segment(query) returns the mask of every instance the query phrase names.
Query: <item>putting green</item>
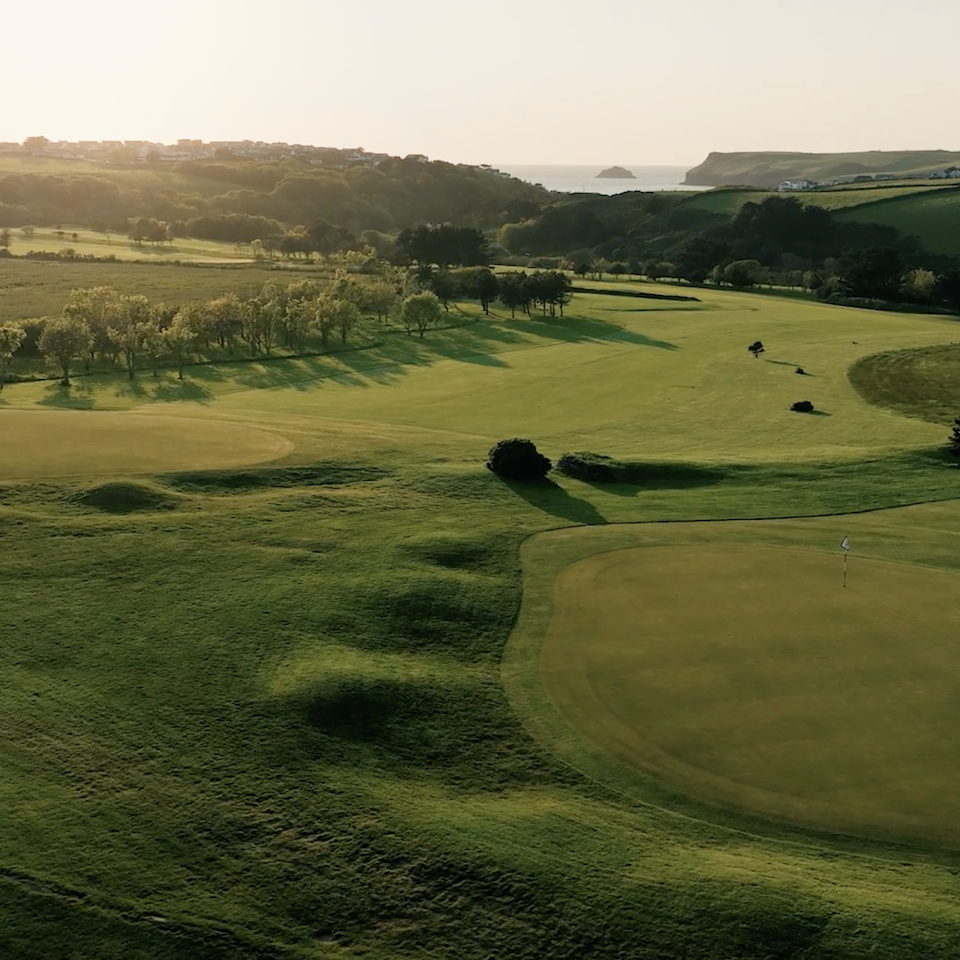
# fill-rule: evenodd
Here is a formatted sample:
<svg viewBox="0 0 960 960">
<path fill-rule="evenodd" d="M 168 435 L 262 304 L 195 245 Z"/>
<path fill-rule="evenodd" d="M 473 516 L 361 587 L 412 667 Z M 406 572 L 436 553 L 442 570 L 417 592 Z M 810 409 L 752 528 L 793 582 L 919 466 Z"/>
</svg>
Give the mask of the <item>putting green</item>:
<svg viewBox="0 0 960 960">
<path fill-rule="evenodd" d="M 231 423 L 168 416 L 140 415 L 122 412 L 0 410 L 0 435 L 3 439 L 4 456 L 0 462 L 0 479 L 20 479 L 59 476 L 85 476 L 168 472 L 243 466 L 274 459 L 289 451 L 293 445 L 285 439 L 265 431 Z"/>
<path fill-rule="evenodd" d="M 540 675 L 551 701 L 566 721 L 614 759 L 639 769 L 696 800 L 831 832 L 960 844 L 960 578 L 953 572 L 855 557 L 848 588 L 841 587 L 839 554 L 738 544 L 632 547 L 596 554 L 567 566 L 553 583 L 552 612 L 540 652 Z"/>
</svg>

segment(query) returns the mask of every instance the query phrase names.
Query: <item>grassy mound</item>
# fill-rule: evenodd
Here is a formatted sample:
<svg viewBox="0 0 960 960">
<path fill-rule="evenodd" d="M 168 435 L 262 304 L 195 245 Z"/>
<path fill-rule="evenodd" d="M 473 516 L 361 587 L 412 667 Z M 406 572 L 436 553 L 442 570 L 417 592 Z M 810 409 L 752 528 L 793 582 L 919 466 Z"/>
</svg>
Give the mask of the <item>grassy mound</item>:
<svg viewBox="0 0 960 960">
<path fill-rule="evenodd" d="M 108 481 L 84 488 L 73 496 L 73 501 L 79 505 L 109 513 L 123 514 L 132 512 L 166 510 L 174 509 L 180 503 L 180 498 L 159 486 L 138 481 Z"/>
<path fill-rule="evenodd" d="M 345 464 L 333 462 L 326 462 L 308 466 L 285 468 L 269 468 L 240 471 L 212 471 L 181 473 L 169 477 L 170 482 L 179 489 L 214 494 L 219 493 L 246 492 L 263 488 L 280 488 L 339 485 L 378 480 L 390 475 L 390 471 L 376 466 L 355 463 Z"/>
<path fill-rule="evenodd" d="M 936 423 L 951 424 L 960 413 L 960 344 L 943 344 L 932 346 L 879 353 L 862 358 L 851 367 L 848 374 L 851 384 L 867 402 L 910 416 L 917 417 Z"/>
</svg>

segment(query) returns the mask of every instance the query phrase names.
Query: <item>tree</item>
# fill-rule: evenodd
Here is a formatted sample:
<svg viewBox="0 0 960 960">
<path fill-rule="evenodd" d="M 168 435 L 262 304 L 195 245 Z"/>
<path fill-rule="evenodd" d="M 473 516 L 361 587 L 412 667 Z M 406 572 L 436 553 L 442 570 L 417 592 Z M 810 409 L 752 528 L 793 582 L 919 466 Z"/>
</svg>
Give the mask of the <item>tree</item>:
<svg viewBox="0 0 960 960">
<path fill-rule="evenodd" d="M 759 358 L 759 355 L 765 351 L 764 345 L 758 340 L 748 346 L 748 351 L 752 353 L 755 358 Z"/>
<path fill-rule="evenodd" d="M 525 308 L 529 301 L 529 290 L 526 284 L 527 276 L 525 272 L 510 272 L 502 275 L 500 279 L 500 286 L 499 299 L 502 304 L 511 311 L 511 318 L 515 318 L 515 312 L 518 307 Z"/>
<path fill-rule="evenodd" d="M 88 325 L 76 316 L 64 315 L 49 318 L 45 323 L 38 342 L 41 353 L 50 361 L 55 362 L 62 370 L 62 385 L 69 386 L 70 367 L 74 359 L 84 355 L 92 348 L 93 336 Z"/>
<path fill-rule="evenodd" d="M 366 300 L 368 309 L 375 313 L 379 322 L 391 314 L 396 305 L 398 298 L 397 290 L 392 284 L 381 281 L 369 285 L 366 291 L 367 295 Z"/>
<path fill-rule="evenodd" d="M 25 225 L 20 230 L 21 237 L 28 241 L 34 238 L 36 231 L 36 227 L 32 225 Z"/>
<path fill-rule="evenodd" d="M 951 433 L 949 437 L 949 449 L 951 454 L 956 457 L 960 457 L 960 417 L 957 417 L 953 425 Z"/>
<path fill-rule="evenodd" d="M 339 332 L 342 344 L 346 344 L 349 334 L 359 320 L 360 312 L 356 305 L 348 300 L 325 295 L 316 301 L 316 317 L 324 348 L 327 347 L 330 333 L 335 329 Z"/>
<path fill-rule="evenodd" d="M 485 314 L 489 316 L 489 305 L 498 298 L 500 291 L 500 282 L 489 268 L 484 267 L 477 271 L 468 283 L 467 294 L 479 300 Z"/>
<path fill-rule="evenodd" d="M 898 249 L 873 247 L 852 252 L 841 257 L 838 268 L 843 290 L 849 296 L 893 301 L 899 299 L 904 262 Z"/>
<path fill-rule="evenodd" d="M 409 336 L 415 329 L 422 340 L 427 329 L 438 324 L 441 320 L 442 314 L 440 303 L 436 295 L 431 292 L 426 292 L 411 295 L 404 299 L 401 308 L 401 321 Z"/>
<path fill-rule="evenodd" d="M 551 461 L 538 452 L 531 440 L 514 438 L 500 441 L 491 448 L 488 455 L 487 467 L 497 475 L 509 479 L 524 481 L 532 481 L 543 480 L 552 467 Z"/>
<path fill-rule="evenodd" d="M 194 324 L 194 316 L 193 311 L 181 308 L 175 316 L 168 327 L 162 332 L 168 352 L 172 355 L 177 365 L 178 379 L 183 380 L 183 368 L 193 349 L 197 335 L 197 330 Z"/>
<path fill-rule="evenodd" d="M 14 355 L 20 347 L 25 337 L 25 331 L 21 326 L 12 323 L 0 324 L 0 392 L 3 391 L 7 370 Z"/>
<path fill-rule="evenodd" d="M 763 275 L 763 269 L 757 260 L 736 260 L 725 266 L 720 276 L 722 281 L 729 284 L 736 289 L 746 289 L 759 283 Z"/>
<path fill-rule="evenodd" d="M 459 292 L 459 286 L 456 280 L 446 269 L 431 273 L 428 283 L 428 286 L 443 306 L 445 312 L 449 311 L 449 303 L 456 299 Z"/>
<path fill-rule="evenodd" d="M 50 142 L 45 136 L 31 136 L 24 139 L 22 146 L 24 151 L 28 153 L 44 153 Z"/>
<path fill-rule="evenodd" d="M 927 303 L 933 299 L 937 284 L 937 277 L 932 271 L 921 269 L 915 269 L 908 272 L 903 279 L 903 293 L 908 302 L 919 303 Z"/>
<path fill-rule="evenodd" d="M 935 298 L 953 311 L 960 312 L 960 271 L 953 271 L 938 277 L 935 292 Z"/>
<path fill-rule="evenodd" d="M 12 236 L 10 228 L 0 229 L 0 249 L 8 250 L 12 242 Z"/>
<path fill-rule="evenodd" d="M 103 355 L 110 354 L 112 361 L 116 361 L 118 349 L 108 335 L 109 328 L 117 322 L 120 309 L 120 293 L 114 288 L 106 285 L 89 288 L 78 288 L 71 291 L 64 309 L 65 314 L 84 321 L 90 329 L 93 337 L 90 353 L 91 360 L 95 351 L 100 351 Z"/>
<path fill-rule="evenodd" d="M 115 324 L 108 328 L 108 337 L 124 355 L 129 379 L 134 379 L 136 358 L 143 346 L 146 338 L 155 326 L 154 313 L 150 302 L 145 295 L 120 296 Z"/>
</svg>

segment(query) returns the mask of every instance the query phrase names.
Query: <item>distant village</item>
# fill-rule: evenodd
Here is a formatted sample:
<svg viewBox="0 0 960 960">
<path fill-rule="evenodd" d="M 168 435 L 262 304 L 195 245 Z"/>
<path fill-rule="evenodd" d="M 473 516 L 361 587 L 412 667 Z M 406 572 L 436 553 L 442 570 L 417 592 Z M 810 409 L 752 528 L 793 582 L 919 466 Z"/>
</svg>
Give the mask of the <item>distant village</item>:
<svg viewBox="0 0 960 960">
<path fill-rule="evenodd" d="M 21 143 L 0 141 L 0 152 L 52 157 L 69 160 L 87 160 L 111 163 L 153 163 L 216 159 L 273 160 L 296 159 L 319 166 L 339 166 L 361 164 L 374 166 L 383 160 L 396 159 L 387 154 L 369 152 L 361 148 L 342 149 L 309 145 L 252 141 L 211 141 L 180 139 L 174 144 L 130 140 L 78 141 L 51 141 L 44 137 L 29 137 Z M 402 159 L 428 162 L 429 158 L 419 154 L 412 154 Z"/>
<path fill-rule="evenodd" d="M 863 174 L 843 176 L 821 181 L 808 179 L 786 180 L 780 183 L 777 189 L 782 192 L 799 191 L 805 191 L 845 184 L 913 180 L 933 180 L 960 179 L 960 167 L 954 166 L 943 169 L 926 173 L 904 174 L 879 173 L 875 174 Z"/>
</svg>

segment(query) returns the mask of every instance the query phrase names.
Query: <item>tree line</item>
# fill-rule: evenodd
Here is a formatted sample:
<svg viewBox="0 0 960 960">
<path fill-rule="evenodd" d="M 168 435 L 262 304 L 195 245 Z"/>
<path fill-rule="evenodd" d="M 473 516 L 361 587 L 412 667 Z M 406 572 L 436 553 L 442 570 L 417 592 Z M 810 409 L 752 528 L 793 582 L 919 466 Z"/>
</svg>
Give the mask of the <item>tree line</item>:
<svg viewBox="0 0 960 960">
<path fill-rule="evenodd" d="M 397 322 L 407 334 L 423 338 L 430 329 L 441 325 L 454 300 L 477 299 L 486 314 L 497 300 L 515 316 L 518 310 L 530 317 L 538 307 L 543 315 L 560 316 L 571 298 L 570 280 L 560 271 L 510 272 L 498 276 L 486 267 L 452 270 L 426 265 L 408 271 L 389 269 L 380 277 L 359 279 L 339 269 L 328 283 L 306 278 L 286 284 L 269 279 L 244 296 L 231 292 L 206 300 L 174 305 L 153 301 L 141 294 L 124 294 L 109 285 L 72 290 L 60 315 L 0 325 L 0 391 L 7 380 L 14 355 L 41 356 L 60 370 L 62 383 L 68 385 L 78 366 L 123 369 L 131 381 L 145 360 L 156 377 L 160 364 L 172 364 L 182 380 L 185 367 L 217 350 L 222 355 L 270 356 L 278 348 L 291 355 L 303 355 L 314 345 L 324 352 L 334 343 L 349 345 L 363 318 Z"/>
<path fill-rule="evenodd" d="M 101 174 L 68 175 L 12 174 L 0 177 L 0 227 L 40 226 L 104 224 L 115 233 L 124 233 L 130 221 L 143 217 L 174 225 L 193 224 L 193 229 L 208 228 L 219 219 L 232 216 L 256 218 L 248 223 L 282 225 L 282 229 L 324 220 L 357 235 L 368 229 L 391 233 L 424 222 L 452 222 L 493 229 L 520 211 L 537 211 L 551 196 L 542 188 L 483 168 L 435 161 L 389 159 L 374 167 L 360 164 L 341 169 L 328 169 L 293 160 L 263 163 L 187 161 L 173 168 L 180 182 L 177 186 L 159 185 L 146 176 L 113 177 L 108 170 Z M 220 183 L 228 189 L 210 196 L 210 183 Z M 230 239 L 264 239 L 260 233 Z"/>
</svg>

